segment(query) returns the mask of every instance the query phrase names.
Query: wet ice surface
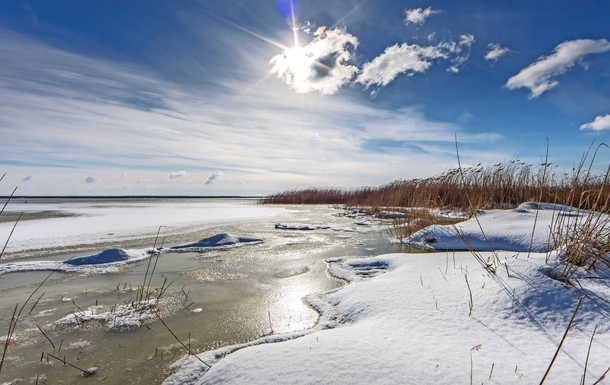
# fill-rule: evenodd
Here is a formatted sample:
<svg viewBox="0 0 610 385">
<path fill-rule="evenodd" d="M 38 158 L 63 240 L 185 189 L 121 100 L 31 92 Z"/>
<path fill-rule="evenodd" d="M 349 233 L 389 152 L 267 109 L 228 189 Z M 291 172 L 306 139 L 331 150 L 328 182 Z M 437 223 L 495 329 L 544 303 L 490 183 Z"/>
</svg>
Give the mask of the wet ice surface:
<svg viewBox="0 0 610 385">
<path fill-rule="evenodd" d="M 159 301 L 160 315 L 175 334 L 196 353 L 224 346 L 250 341 L 267 334 L 300 330 L 314 326 L 318 315 L 303 303 L 302 298 L 307 294 L 339 288 L 344 283 L 328 276 L 325 258 L 373 255 L 400 251 L 402 246 L 387 242 L 385 228 L 375 224 L 365 227 L 356 225 L 353 218 L 338 216 L 339 210 L 326 207 L 273 207 L 273 216 L 261 216 L 222 224 L 206 221 L 204 226 L 194 224 L 169 230 L 163 247 L 188 243 L 223 233 L 263 239 L 264 243 L 220 250 L 206 249 L 201 252 L 161 253 L 159 257 L 125 265 L 107 274 L 56 273 L 42 286 L 23 310 L 14 342 L 10 345 L 0 381 L 22 380 L 34 383 L 37 375 L 54 383 L 76 384 L 85 381 L 78 371 L 57 361 L 40 361 L 42 351 L 58 355 L 82 368 L 99 367 L 95 378 L 109 384 L 120 383 L 146 384 L 159 383 L 168 376 L 167 367 L 184 354 L 184 349 L 158 320 L 145 309 L 133 308 L 138 296 L 137 286 L 145 285 L 146 270 L 154 268 L 148 262 L 156 264 L 150 287 L 154 289 L 172 283 Z M 49 272 L 36 271 L 0 275 L 0 317 L 5 331 L 16 303 L 23 304 Z M 290 225 L 327 226 L 331 228 L 303 231 L 274 228 L 279 216 Z M 133 247 L 150 248 L 153 242 L 148 231 L 140 238 L 132 233 Z M 76 252 L 51 258 L 58 261 L 95 254 L 90 252 Z M 44 251 L 37 251 L 35 259 L 15 257 L 24 263 L 45 259 Z M 106 240 L 96 252 L 118 246 Z M 46 333 L 56 348 L 39 332 L 38 326 Z M 121 202 L 126 211 L 131 210 L 129 202 Z M 27 245 L 28 239 L 22 235 L 22 243 Z"/>
</svg>

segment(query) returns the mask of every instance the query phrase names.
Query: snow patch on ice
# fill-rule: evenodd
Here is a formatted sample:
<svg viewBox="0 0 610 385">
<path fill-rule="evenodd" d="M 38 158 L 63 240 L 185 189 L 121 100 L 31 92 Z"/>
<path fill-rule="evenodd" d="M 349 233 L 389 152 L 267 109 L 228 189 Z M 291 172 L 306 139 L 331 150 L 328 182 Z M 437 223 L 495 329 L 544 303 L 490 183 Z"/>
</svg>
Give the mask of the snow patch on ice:
<svg viewBox="0 0 610 385">
<path fill-rule="evenodd" d="M 79 310 L 56 321 L 54 324 L 58 326 L 76 326 L 92 322 L 98 322 L 106 326 L 110 330 L 120 330 L 137 328 L 145 324 L 153 322 L 157 317 L 157 309 L 158 301 L 156 299 L 146 301 L 134 302 L 126 304 L 117 305 L 113 307 L 105 306 L 92 306 L 83 311 Z"/>
<path fill-rule="evenodd" d="M 230 248 L 263 243 L 265 241 L 261 238 L 241 236 L 237 236 L 226 233 L 222 233 L 206 238 L 204 238 L 196 242 L 173 246 L 169 249 L 172 251 L 197 251 L 221 248 Z"/>
</svg>

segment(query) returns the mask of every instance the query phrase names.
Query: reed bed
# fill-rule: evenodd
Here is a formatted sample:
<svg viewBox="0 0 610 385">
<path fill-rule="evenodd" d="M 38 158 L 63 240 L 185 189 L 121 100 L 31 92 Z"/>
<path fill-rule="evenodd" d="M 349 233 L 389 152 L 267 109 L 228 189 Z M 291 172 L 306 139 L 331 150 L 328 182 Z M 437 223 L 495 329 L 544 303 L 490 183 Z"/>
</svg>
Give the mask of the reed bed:
<svg viewBox="0 0 610 385">
<path fill-rule="evenodd" d="M 429 208 L 450 207 L 463 209 L 472 214 L 479 209 L 510 208 L 529 201 L 537 201 L 551 203 L 558 203 L 586 210 L 600 209 L 598 202 L 610 200 L 610 191 L 605 174 L 595 175 L 590 171 L 583 171 L 582 167 L 573 169 L 572 173 L 561 173 L 554 171 L 552 164 L 531 165 L 516 159 L 486 167 L 480 165 L 462 168 L 455 168 L 436 176 L 423 179 L 397 180 L 378 187 L 340 188 L 333 187 L 294 189 L 270 195 L 260 201 L 265 204 L 339 204 L 357 207 L 377 208 L 388 207 L 408 207 Z"/>
</svg>

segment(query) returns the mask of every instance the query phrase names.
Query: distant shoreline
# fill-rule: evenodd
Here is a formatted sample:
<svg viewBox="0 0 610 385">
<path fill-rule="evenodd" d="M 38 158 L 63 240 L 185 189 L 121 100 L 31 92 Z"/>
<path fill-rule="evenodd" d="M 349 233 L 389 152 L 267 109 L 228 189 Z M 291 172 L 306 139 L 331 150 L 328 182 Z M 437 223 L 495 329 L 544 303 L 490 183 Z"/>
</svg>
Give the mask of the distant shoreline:
<svg viewBox="0 0 610 385">
<path fill-rule="evenodd" d="M 261 199 L 266 196 L 201 196 L 179 195 L 115 195 L 105 196 L 101 195 L 85 196 L 76 196 L 68 195 L 64 196 L 60 195 L 51 195 L 29 196 L 22 195 L 18 196 L 10 196 L 6 195 L 4 196 L 0 196 L 0 199 L 9 199 L 7 198 L 16 199 L 144 199 L 158 198 L 161 199 Z"/>
</svg>

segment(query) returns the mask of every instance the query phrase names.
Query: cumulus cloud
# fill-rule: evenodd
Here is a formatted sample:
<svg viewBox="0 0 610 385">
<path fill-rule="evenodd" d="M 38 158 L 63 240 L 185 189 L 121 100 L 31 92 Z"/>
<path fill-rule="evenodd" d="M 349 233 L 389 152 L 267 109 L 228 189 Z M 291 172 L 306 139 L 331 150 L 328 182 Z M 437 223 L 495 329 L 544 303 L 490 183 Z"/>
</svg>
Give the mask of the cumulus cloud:
<svg viewBox="0 0 610 385">
<path fill-rule="evenodd" d="M 355 81 L 363 84 L 367 87 L 375 84 L 385 86 L 395 79 L 400 74 L 405 73 L 410 76 L 417 72 L 424 72 L 431 66 L 434 59 L 441 58 L 446 59 L 446 54 L 436 46 L 424 47 L 414 44 L 404 43 L 400 45 L 396 44 L 385 49 L 383 53 L 370 62 L 363 65 L 362 72 Z"/>
<path fill-rule="evenodd" d="M 92 176 L 88 176 L 85 180 L 85 183 L 95 183 L 99 181 L 99 179 Z"/>
<path fill-rule="evenodd" d="M 350 47 L 356 48 L 358 44 L 358 39 L 343 29 L 334 29 L 328 30 L 324 27 L 319 27 L 315 33 L 313 41 L 303 47 L 293 47 L 273 57 L 270 62 L 272 66 L 271 73 L 275 73 L 281 79 L 299 93 L 318 92 L 322 94 L 335 94 L 339 88 L 349 82 L 358 71 L 357 67 L 347 64 L 352 57 Z"/>
<path fill-rule="evenodd" d="M 428 17 L 432 15 L 441 12 L 438 10 L 434 10 L 430 7 L 426 8 L 427 9 L 420 8 L 405 10 L 405 25 L 412 24 L 423 25 Z"/>
<path fill-rule="evenodd" d="M 554 53 L 548 56 L 542 56 L 533 63 L 508 80 L 505 86 L 509 89 L 525 87 L 531 90 L 531 99 L 539 96 L 544 92 L 556 86 L 559 82 L 553 78 L 562 74 L 573 67 L 575 63 L 580 63 L 585 55 L 605 52 L 610 50 L 610 43 L 605 39 L 596 40 L 586 39 L 578 39 L 561 43 L 554 49 Z"/>
<path fill-rule="evenodd" d="M 484 58 L 489 61 L 490 60 L 494 62 L 492 63 L 495 63 L 503 56 L 510 52 L 510 49 L 509 49 L 505 47 L 501 47 L 500 44 L 496 43 L 490 43 L 487 47 L 488 50 Z"/>
<path fill-rule="evenodd" d="M 31 180 L 32 178 L 32 176 L 27 176 L 21 180 L 24 182 L 27 182 Z"/>
<path fill-rule="evenodd" d="M 185 176 L 187 174 L 186 171 L 177 171 L 179 172 L 174 172 L 168 175 L 168 178 L 173 179 L 174 179 Z"/>
<path fill-rule="evenodd" d="M 217 179 L 223 174 L 222 172 L 217 170 L 218 171 L 214 171 L 208 178 L 205 183 L 207 185 L 215 184 L 216 179 Z"/>
<path fill-rule="evenodd" d="M 451 41 L 447 42 L 443 42 L 435 46 L 429 46 L 425 47 L 415 44 L 409 45 L 407 42 L 400 45 L 396 44 L 393 46 L 386 48 L 384 52 L 372 61 L 364 64 L 361 74 L 357 77 L 356 82 L 364 84 L 367 88 L 373 85 L 385 86 L 395 79 L 398 75 L 404 73 L 408 76 L 411 76 L 418 72 L 424 72 L 432 65 L 434 60 L 439 59 L 451 59 L 452 65 L 449 70 L 453 72 L 458 72 L 460 66 L 464 64 L 470 55 L 470 48 L 474 41 L 473 35 L 461 35 L 458 43 Z"/>
<path fill-rule="evenodd" d="M 597 116 L 593 122 L 581 125 L 580 129 L 583 130 L 590 130 L 597 131 L 606 130 L 610 130 L 610 114 L 608 114 L 604 116 Z"/>
</svg>

